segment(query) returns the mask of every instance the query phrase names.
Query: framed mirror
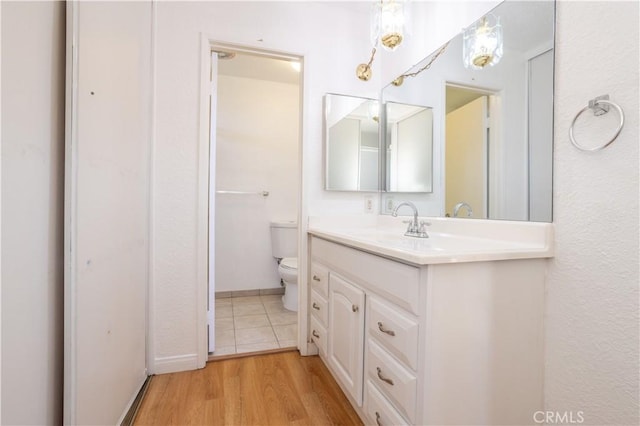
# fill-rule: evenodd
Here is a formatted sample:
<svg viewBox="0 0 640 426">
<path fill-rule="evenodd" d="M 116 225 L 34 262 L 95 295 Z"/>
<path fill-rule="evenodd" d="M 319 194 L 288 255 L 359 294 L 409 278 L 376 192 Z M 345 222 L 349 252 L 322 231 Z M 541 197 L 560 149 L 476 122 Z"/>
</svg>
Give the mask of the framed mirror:
<svg viewBox="0 0 640 426">
<path fill-rule="evenodd" d="M 463 45 L 480 32 L 467 31 L 465 40 L 462 33 L 407 71 L 401 83 L 390 84 L 383 89 L 381 99 L 386 104 L 400 103 L 431 106 L 433 122 L 433 191 L 429 194 L 383 195 L 383 213 L 390 213 L 387 199 L 410 200 L 417 204 L 421 214 L 511 220 L 552 221 L 553 100 L 555 5 L 554 1 L 516 1 L 506 0 L 469 27 L 476 30 L 488 21 L 497 21 L 501 24 L 503 45 L 499 62 L 476 69 L 463 63 Z M 392 137 L 387 130 L 385 137 L 388 144 Z M 484 62 L 476 58 L 478 65 Z M 397 191 L 389 186 L 388 191 Z"/>
<path fill-rule="evenodd" d="M 379 124 L 380 116 L 378 100 L 334 94 L 326 94 L 324 100 L 325 168 L 325 189 L 332 191 L 354 191 L 375 192 L 379 190 Z"/>
</svg>

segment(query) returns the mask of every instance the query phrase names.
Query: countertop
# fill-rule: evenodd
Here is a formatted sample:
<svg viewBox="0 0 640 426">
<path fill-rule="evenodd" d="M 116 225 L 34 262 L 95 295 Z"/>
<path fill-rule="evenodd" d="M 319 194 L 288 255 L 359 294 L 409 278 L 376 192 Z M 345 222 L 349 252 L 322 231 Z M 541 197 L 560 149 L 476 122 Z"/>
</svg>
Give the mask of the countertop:
<svg viewBox="0 0 640 426">
<path fill-rule="evenodd" d="M 395 218 L 387 216 L 372 216 L 374 217 L 310 218 L 308 231 L 311 235 L 327 240 L 410 264 L 419 265 L 539 258 L 553 257 L 553 225 L 549 223 L 542 223 L 444 218 L 419 218 L 432 224 L 427 229 L 430 238 L 420 238 L 405 236 L 406 224 L 402 223 L 403 218 Z"/>
</svg>

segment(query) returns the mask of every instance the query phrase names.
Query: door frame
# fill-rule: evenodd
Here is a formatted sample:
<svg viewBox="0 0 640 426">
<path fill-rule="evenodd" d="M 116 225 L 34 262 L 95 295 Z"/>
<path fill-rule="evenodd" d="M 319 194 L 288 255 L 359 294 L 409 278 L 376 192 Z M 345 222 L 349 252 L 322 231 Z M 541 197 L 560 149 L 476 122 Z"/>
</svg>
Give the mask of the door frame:
<svg viewBox="0 0 640 426">
<path fill-rule="evenodd" d="M 208 321 L 209 303 L 214 300 L 215 294 L 209 298 L 210 289 L 215 289 L 215 277 L 209 277 L 209 252 L 214 249 L 211 245 L 215 230 L 209 224 L 210 209 L 215 210 L 215 192 L 210 190 L 210 175 L 215 176 L 215 150 L 210 147 L 210 119 L 211 55 L 212 49 L 254 54 L 273 58 L 294 59 L 301 63 L 299 88 L 300 98 L 299 117 L 298 206 L 297 218 L 298 222 L 298 255 L 299 259 L 298 280 L 299 291 L 298 330 L 298 348 L 303 356 L 313 352 L 313 344 L 308 345 L 307 327 L 307 258 L 306 219 L 305 197 L 304 160 L 304 104 L 305 78 L 304 55 L 300 54 L 241 45 L 221 41 L 205 33 L 201 33 L 200 48 L 201 67 L 200 74 L 200 100 L 198 166 L 197 248 L 197 292 L 196 296 L 197 346 L 198 365 L 203 367 L 208 359 Z"/>
</svg>

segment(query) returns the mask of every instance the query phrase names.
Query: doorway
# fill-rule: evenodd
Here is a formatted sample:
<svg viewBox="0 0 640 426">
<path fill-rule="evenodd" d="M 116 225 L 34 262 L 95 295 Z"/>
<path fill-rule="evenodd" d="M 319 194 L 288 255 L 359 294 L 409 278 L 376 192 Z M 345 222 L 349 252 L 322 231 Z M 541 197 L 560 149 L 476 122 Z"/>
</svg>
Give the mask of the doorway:
<svg viewBox="0 0 640 426">
<path fill-rule="evenodd" d="M 282 298 L 285 289 L 278 273 L 278 262 L 271 252 L 271 223 L 297 222 L 300 194 L 301 75 L 301 57 L 242 49 L 226 45 L 213 45 L 211 54 L 210 138 L 208 267 L 208 351 L 211 358 L 297 347 L 297 313 L 284 308 Z"/>
<path fill-rule="evenodd" d="M 448 83 L 446 87 L 445 153 L 445 216 L 458 217 L 489 218 L 492 210 L 492 180 L 493 166 L 492 158 L 495 154 L 495 149 L 498 133 L 492 130 L 492 118 L 497 112 L 497 95 L 487 90 L 466 87 Z"/>
</svg>

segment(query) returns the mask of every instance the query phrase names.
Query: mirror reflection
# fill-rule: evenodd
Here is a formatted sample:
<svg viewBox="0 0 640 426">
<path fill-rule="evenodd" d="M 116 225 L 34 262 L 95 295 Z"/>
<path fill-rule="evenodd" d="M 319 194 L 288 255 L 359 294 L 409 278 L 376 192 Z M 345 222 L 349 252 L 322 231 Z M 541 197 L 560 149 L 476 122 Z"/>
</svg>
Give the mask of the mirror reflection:
<svg viewBox="0 0 640 426">
<path fill-rule="evenodd" d="M 495 219 L 551 221 L 552 177 L 554 27 L 555 3 L 550 1 L 505 1 L 490 12 L 492 21 L 481 17 L 471 28 L 484 28 L 487 22 L 499 22 L 501 27 L 500 39 L 503 43 L 499 58 L 478 59 L 467 52 L 464 57 L 474 57 L 475 66 L 463 65 L 463 43 L 473 44 L 473 31 L 460 34 L 449 42 L 440 56 L 425 68 L 437 53 L 430 55 L 406 72 L 402 81 L 384 88 L 381 99 L 385 102 L 432 106 L 433 127 L 433 190 L 431 194 L 404 196 L 418 205 L 421 214 Z M 394 203 L 382 201 L 383 213 Z M 388 191 L 407 191 L 389 186 Z M 387 143 L 393 136 L 386 132 Z"/>
<path fill-rule="evenodd" d="M 432 192 L 432 175 L 433 113 L 431 108 L 391 102 L 387 102 L 385 106 L 386 126 L 386 190 L 397 192 Z"/>
<path fill-rule="evenodd" d="M 325 189 L 343 191 L 378 191 L 379 185 L 379 138 L 378 134 L 379 110 L 379 104 L 377 100 L 333 94 L 326 94 L 325 101 Z"/>
</svg>

